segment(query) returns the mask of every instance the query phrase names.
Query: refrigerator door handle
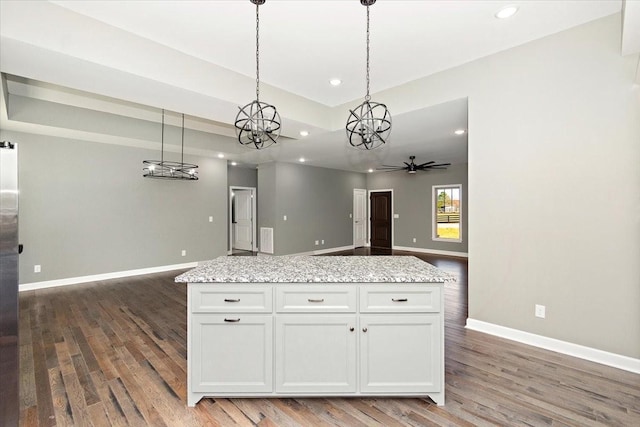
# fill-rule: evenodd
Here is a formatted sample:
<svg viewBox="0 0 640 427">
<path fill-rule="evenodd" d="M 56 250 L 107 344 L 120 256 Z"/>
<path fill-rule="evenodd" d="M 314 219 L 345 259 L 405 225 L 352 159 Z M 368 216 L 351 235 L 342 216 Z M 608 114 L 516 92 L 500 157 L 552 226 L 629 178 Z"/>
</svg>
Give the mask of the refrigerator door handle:
<svg viewBox="0 0 640 427">
<path fill-rule="evenodd" d="M 18 247 L 18 254 L 21 254 L 23 251 L 23 244 L 19 244 Z"/>
</svg>

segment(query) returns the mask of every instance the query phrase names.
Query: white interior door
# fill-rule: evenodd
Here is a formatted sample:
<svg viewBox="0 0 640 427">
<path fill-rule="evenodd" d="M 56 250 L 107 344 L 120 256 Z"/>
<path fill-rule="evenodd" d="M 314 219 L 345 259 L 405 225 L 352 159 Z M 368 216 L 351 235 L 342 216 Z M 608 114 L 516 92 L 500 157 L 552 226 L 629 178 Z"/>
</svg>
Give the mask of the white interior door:
<svg viewBox="0 0 640 427">
<path fill-rule="evenodd" d="M 252 202 L 253 202 L 251 190 L 235 190 L 233 204 L 234 202 L 235 221 L 233 224 L 233 248 L 243 250 L 251 251 L 253 248 L 253 233 Z"/>
<path fill-rule="evenodd" d="M 366 190 L 362 189 L 354 189 L 353 212 L 353 243 L 354 247 L 361 247 L 365 245 L 366 239 Z"/>
</svg>

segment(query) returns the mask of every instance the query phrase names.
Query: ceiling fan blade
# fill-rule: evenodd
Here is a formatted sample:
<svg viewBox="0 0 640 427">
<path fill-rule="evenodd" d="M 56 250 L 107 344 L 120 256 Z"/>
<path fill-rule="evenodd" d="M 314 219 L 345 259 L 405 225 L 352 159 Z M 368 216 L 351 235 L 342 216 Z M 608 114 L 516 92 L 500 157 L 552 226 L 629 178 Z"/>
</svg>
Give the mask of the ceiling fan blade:
<svg viewBox="0 0 640 427">
<path fill-rule="evenodd" d="M 446 167 L 451 165 L 451 163 L 443 163 L 441 164 L 435 164 L 424 166 L 424 169 L 436 168 L 441 167 Z"/>
<path fill-rule="evenodd" d="M 409 163 L 405 162 L 403 162 L 407 167 L 411 167 L 411 165 Z"/>
<path fill-rule="evenodd" d="M 416 166 L 419 167 L 423 167 L 427 165 L 429 165 L 435 163 L 435 161 L 430 161 Z"/>
<path fill-rule="evenodd" d="M 407 168 L 402 167 L 383 167 L 381 168 L 376 168 L 376 170 L 386 171 L 390 171 L 403 170 Z"/>
</svg>

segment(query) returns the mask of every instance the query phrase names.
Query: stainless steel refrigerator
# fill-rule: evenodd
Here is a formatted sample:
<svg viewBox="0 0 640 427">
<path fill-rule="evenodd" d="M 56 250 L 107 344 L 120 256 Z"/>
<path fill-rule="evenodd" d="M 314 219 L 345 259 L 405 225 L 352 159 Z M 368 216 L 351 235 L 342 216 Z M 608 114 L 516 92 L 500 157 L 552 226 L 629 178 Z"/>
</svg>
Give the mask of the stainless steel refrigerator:
<svg viewBox="0 0 640 427">
<path fill-rule="evenodd" d="M 0 426 L 17 426 L 19 419 L 19 401 L 18 378 L 19 373 L 18 330 L 18 256 L 21 251 L 21 246 L 18 241 L 18 150 L 17 145 L 2 140 L 0 144 L 0 396 Z"/>
</svg>

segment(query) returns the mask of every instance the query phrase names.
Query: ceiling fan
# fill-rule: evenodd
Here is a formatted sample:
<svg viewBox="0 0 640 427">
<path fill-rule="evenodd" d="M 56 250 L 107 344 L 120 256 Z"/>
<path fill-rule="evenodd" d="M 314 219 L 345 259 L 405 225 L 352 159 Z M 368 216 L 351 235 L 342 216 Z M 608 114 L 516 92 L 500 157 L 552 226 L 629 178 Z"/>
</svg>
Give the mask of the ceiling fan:
<svg viewBox="0 0 640 427">
<path fill-rule="evenodd" d="M 418 170 L 441 169 L 445 169 L 452 164 L 450 163 L 443 163 L 437 164 L 433 161 L 426 162 L 422 164 L 415 164 L 414 162 L 415 156 L 409 156 L 411 163 L 403 162 L 405 166 L 398 166 L 382 165 L 382 167 L 375 169 L 378 170 L 388 171 L 407 170 L 411 174 L 415 174 Z"/>
</svg>

